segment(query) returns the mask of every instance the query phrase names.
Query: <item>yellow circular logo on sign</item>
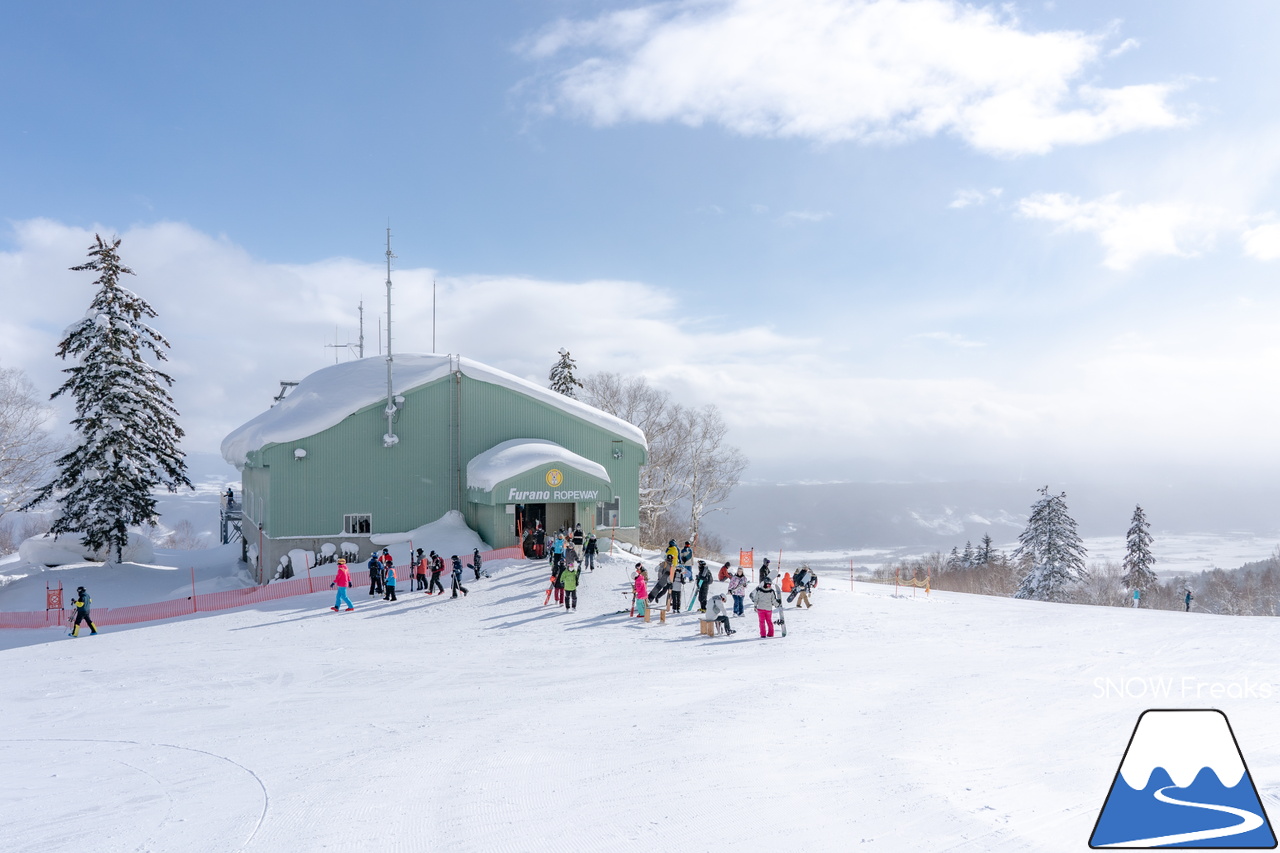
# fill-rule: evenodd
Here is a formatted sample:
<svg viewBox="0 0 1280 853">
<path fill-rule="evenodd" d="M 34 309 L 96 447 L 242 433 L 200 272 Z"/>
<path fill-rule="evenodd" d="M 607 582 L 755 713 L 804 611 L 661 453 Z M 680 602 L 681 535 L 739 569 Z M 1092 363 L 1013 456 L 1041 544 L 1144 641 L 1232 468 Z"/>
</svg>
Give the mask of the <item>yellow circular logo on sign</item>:
<svg viewBox="0 0 1280 853">
<path fill-rule="evenodd" d="M 553 468 L 548 471 L 545 478 L 547 485 L 553 488 L 560 486 L 562 483 L 564 478 L 562 472 L 558 469 Z"/>
</svg>

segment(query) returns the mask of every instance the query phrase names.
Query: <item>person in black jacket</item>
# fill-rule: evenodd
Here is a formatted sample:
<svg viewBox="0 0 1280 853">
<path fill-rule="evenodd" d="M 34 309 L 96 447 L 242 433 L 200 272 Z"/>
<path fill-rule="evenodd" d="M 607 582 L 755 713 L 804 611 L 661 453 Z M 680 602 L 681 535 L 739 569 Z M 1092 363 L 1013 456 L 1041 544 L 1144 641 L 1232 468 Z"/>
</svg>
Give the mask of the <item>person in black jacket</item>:
<svg viewBox="0 0 1280 853">
<path fill-rule="evenodd" d="M 474 579 L 478 581 L 481 577 L 482 557 L 477 547 L 473 549 L 472 562 L 467 565 L 472 568 L 474 572 Z"/>
<path fill-rule="evenodd" d="M 460 558 L 456 555 L 452 555 L 451 559 L 452 567 L 452 581 L 453 585 L 452 592 L 452 598 L 456 598 L 459 590 L 466 596 L 468 591 L 462 584 L 462 578 L 463 568 Z"/>
<path fill-rule="evenodd" d="M 376 549 L 370 556 L 367 566 L 370 579 L 370 584 L 369 595 L 384 594 L 383 569 Z"/>
<path fill-rule="evenodd" d="M 427 588 L 427 594 L 434 594 L 433 590 L 438 590 L 440 595 L 444 595 L 444 590 L 440 578 L 444 568 L 444 563 L 442 558 L 432 550 L 429 556 L 430 562 L 431 576 L 429 584 Z"/>
<path fill-rule="evenodd" d="M 706 613 L 709 591 L 713 576 L 704 559 L 697 562 L 698 569 L 696 577 L 699 612 Z"/>
<path fill-rule="evenodd" d="M 587 538 L 584 550 L 584 556 L 585 566 L 588 571 L 594 571 L 595 563 L 595 557 L 598 552 L 598 541 L 596 535 L 592 534 Z"/>
</svg>

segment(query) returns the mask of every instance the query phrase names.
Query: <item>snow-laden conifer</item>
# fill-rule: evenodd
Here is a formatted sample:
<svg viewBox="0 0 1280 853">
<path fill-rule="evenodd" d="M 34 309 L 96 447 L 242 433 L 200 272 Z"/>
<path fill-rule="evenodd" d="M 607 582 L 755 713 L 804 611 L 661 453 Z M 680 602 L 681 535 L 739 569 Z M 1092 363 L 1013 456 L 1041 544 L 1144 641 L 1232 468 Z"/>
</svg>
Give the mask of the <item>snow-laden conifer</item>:
<svg viewBox="0 0 1280 853">
<path fill-rule="evenodd" d="M 973 547 L 970 541 L 966 541 L 965 547 L 960 558 L 964 569 L 972 569 L 978 565 Z"/>
<path fill-rule="evenodd" d="M 583 383 L 577 379 L 575 374 L 576 364 L 567 349 L 561 348 L 559 352 L 559 360 L 551 369 L 549 375 L 550 389 L 565 396 L 576 399 L 576 388 L 583 388 Z"/>
<path fill-rule="evenodd" d="M 1124 572 L 1121 581 L 1125 588 L 1131 591 L 1137 589 L 1145 592 L 1156 584 L 1158 578 L 1152 568 L 1156 561 L 1150 550 L 1153 539 L 1149 531 L 1150 526 L 1140 505 L 1137 505 L 1127 535 L 1127 547 L 1123 565 Z"/>
<path fill-rule="evenodd" d="M 146 350 L 158 361 L 166 360 L 167 341 L 143 320 L 157 315 L 145 300 L 119 285 L 120 276 L 134 272 L 121 264 L 117 251 L 121 241 L 106 242 L 99 235 L 88 253 L 90 261 L 71 270 L 98 272 L 98 291 L 82 320 L 68 327 L 56 354 L 77 363 L 63 371 L 70 376 L 52 397 L 69 393 L 75 403 L 75 447 L 57 460 L 55 478 L 38 491 L 31 506 L 55 497 L 62 511 L 51 527 L 52 534 L 79 533 L 90 550 L 111 549 L 118 563 L 128 540 L 128 527 L 154 522 L 156 514 L 152 489 L 161 484 L 173 492 L 180 486 L 191 487 L 179 442 L 184 434 L 176 420 L 178 413 L 167 389 L 173 379 L 142 360 Z"/>
<path fill-rule="evenodd" d="M 1088 578 L 1084 563 L 1086 551 L 1076 529 L 1076 524 L 1069 514 L 1065 500 L 1065 493 L 1050 496 L 1047 486 L 1038 491 L 1042 496 L 1033 506 L 1027 527 L 1019 538 L 1019 546 L 1013 554 L 1015 560 L 1023 560 L 1029 564 L 1029 571 L 1022 579 L 1014 595 L 1014 598 L 1061 602 L 1066 600 L 1071 586 Z"/>
<path fill-rule="evenodd" d="M 993 541 L 988 533 L 984 535 L 976 552 L 975 558 L 977 566 L 985 566 L 997 562 L 999 556 L 998 552 L 993 546 Z"/>
</svg>

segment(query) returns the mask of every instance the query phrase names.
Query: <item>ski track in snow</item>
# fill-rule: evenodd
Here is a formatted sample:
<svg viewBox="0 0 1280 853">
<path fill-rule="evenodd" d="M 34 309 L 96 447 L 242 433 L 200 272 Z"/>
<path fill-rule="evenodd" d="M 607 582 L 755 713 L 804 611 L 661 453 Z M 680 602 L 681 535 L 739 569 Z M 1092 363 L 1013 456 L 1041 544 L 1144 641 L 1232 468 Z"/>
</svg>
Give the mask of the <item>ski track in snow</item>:
<svg viewBox="0 0 1280 853">
<path fill-rule="evenodd" d="M 46 737 L 0 741 L 0 821 L 6 853 L 92 846 L 97 853 L 202 849 L 310 853 L 323 850 L 578 851 L 830 850 L 1063 851 L 1084 849 L 1138 714 L 1150 706 L 1204 707 L 1193 698 L 1095 697 L 1095 679 L 1157 676 L 1270 681 L 1280 648 L 1271 620 L 1041 604 L 945 593 L 893 595 L 892 589 L 823 575 L 810 611 L 787 610 L 789 637 L 760 641 L 750 605 L 733 638 L 699 636 L 696 613 L 671 614 L 666 625 L 626 617 L 629 557 L 617 557 L 583 576 L 578 612 L 543 605 L 546 564 L 503 563 L 459 600 L 404 590 L 396 604 L 356 592 L 356 612 L 332 614 L 330 592 L 153 624 L 108 629 L 99 637 L 68 640 L 60 630 L 0 632 L 0 655 L 8 681 L 0 706 L 9 731 Z M 1216 701 L 1230 716 L 1264 796 L 1274 799 L 1280 768 L 1280 732 L 1273 726 L 1280 690 L 1269 700 Z"/>
</svg>

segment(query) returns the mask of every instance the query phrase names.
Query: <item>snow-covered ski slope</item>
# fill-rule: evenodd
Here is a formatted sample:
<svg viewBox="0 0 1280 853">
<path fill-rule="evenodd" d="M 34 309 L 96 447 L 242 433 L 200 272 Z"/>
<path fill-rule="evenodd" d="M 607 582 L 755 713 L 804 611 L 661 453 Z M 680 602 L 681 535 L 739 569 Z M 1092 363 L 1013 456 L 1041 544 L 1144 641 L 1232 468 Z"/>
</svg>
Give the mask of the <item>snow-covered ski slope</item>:
<svg viewBox="0 0 1280 853">
<path fill-rule="evenodd" d="M 811 611 L 788 610 L 789 637 L 760 641 L 750 606 L 732 638 L 699 636 L 695 613 L 672 616 L 666 626 L 626 618 L 628 559 L 619 558 L 584 576 L 576 614 L 543 605 L 544 565 L 496 562 L 467 598 L 426 597 L 403 584 L 398 604 L 355 591 L 356 612 L 332 613 L 329 593 L 70 639 L 59 631 L 0 631 L 5 688 L 0 696 L 0 847 L 7 851 L 487 851 L 948 851 L 1083 851 L 1139 713 L 1150 707 L 1218 707 L 1227 712 L 1265 806 L 1280 815 L 1280 654 L 1275 620 L 1044 604 L 941 593 L 894 598 L 892 589 L 823 576 Z"/>
</svg>

